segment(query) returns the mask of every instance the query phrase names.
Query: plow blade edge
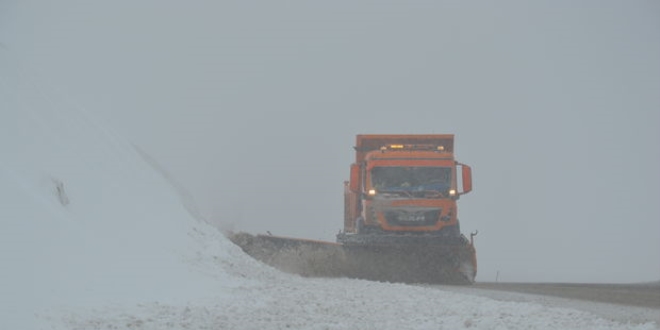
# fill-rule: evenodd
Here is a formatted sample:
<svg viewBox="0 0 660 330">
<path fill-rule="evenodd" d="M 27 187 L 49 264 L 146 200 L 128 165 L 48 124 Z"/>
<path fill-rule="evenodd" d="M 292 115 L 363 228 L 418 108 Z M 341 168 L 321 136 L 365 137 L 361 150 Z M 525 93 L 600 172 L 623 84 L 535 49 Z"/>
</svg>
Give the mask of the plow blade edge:
<svg viewBox="0 0 660 330">
<path fill-rule="evenodd" d="M 455 239 L 422 238 L 380 237 L 373 239 L 366 237 L 351 236 L 340 241 L 344 244 L 266 235 L 253 235 L 245 233 L 230 234 L 230 239 L 249 255 L 256 259 L 283 271 L 309 277 L 343 277 L 392 282 L 415 283 L 472 284 L 476 273 L 476 259 L 474 247 L 464 237 Z"/>
</svg>

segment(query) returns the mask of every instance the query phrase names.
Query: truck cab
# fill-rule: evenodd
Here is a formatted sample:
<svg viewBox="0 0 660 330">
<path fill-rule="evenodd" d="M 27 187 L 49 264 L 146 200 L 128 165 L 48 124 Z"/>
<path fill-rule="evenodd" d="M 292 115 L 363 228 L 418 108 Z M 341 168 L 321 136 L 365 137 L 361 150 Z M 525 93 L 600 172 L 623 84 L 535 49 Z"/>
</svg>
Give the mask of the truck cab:
<svg viewBox="0 0 660 330">
<path fill-rule="evenodd" d="M 351 165 L 350 181 L 345 183 L 345 211 L 344 234 L 420 234 L 456 237 L 461 236 L 458 216 L 457 201 L 461 195 L 471 191 L 471 168 L 456 161 L 453 154 L 454 137 L 450 134 L 434 135 L 358 135 L 356 143 L 356 162 Z"/>
</svg>

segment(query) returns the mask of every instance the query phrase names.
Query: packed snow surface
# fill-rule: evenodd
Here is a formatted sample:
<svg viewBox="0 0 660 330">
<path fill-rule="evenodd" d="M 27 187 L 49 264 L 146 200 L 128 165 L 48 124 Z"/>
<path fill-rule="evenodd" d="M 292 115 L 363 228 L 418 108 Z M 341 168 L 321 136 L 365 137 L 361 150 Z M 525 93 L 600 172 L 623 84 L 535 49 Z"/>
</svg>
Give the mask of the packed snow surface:
<svg viewBox="0 0 660 330">
<path fill-rule="evenodd" d="M 9 51 L 0 48 L 0 221 L 0 329 L 408 329 L 657 329 L 657 323 L 622 323 L 576 309 L 550 307 L 532 302 L 501 301 L 442 289 L 344 279 L 308 279 L 282 273 L 250 259 L 216 229 L 193 215 L 184 194 L 156 164 L 83 110 L 71 106 L 71 95 L 58 95 L 52 86 L 40 85 L 19 69 Z"/>
</svg>

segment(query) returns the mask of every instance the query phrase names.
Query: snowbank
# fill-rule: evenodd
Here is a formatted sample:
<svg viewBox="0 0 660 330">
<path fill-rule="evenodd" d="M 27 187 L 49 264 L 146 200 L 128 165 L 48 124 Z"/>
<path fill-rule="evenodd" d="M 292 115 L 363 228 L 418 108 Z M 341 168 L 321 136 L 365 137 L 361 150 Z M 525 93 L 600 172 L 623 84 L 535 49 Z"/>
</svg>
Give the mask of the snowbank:
<svg viewBox="0 0 660 330">
<path fill-rule="evenodd" d="M 19 69 L 6 50 L 0 50 L 0 199 L 3 203 L 0 212 L 0 329 L 86 329 L 101 328 L 124 329 L 401 329 L 473 329 L 654 329 L 656 324 L 621 324 L 573 309 L 547 308 L 539 304 L 501 301 L 428 288 L 342 279 L 306 279 L 277 272 L 250 259 L 213 228 L 192 216 L 184 206 L 176 189 L 130 145 L 80 110 L 73 107 L 49 90 L 30 82 Z"/>
<path fill-rule="evenodd" d="M 193 218 L 183 206 L 177 193 L 159 172 L 150 167 L 130 145 L 93 120 L 83 111 L 75 108 L 25 78 L 7 51 L 0 49 L 0 106 L 2 117 L 0 121 L 0 191 L 2 227 L 0 231 L 0 261 L 3 270 L 0 274 L 0 329 L 27 328 L 25 323 L 45 308 L 56 305 L 77 306 L 93 306 L 110 303 L 133 304 L 146 301 L 180 301 L 213 294 L 214 290 L 246 284 L 247 280 L 236 280 L 221 267 L 209 267 L 236 258 L 241 252 L 215 229 Z M 206 266 L 206 274 L 199 270 Z"/>
</svg>

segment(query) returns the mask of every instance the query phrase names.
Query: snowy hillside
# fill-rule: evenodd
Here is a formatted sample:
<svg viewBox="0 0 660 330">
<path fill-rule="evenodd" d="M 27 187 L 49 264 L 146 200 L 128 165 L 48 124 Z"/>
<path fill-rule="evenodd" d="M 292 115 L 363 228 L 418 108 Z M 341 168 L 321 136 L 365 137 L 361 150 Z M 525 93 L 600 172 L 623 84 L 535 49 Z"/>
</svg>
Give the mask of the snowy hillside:
<svg viewBox="0 0 660 330">
<path fill-rule="evenodd" d="M 10 51 L 0 48 L 0 266 L 0 329 L 91 329 L 95 328 L 134 329 L 454 329 L 462 328 L 481 329 L 656 329 L 657 324 L 622 324 L 577 310 L 554 308 L 532 303 L 505 302 L 447 291 L 411 286 L 342 279 L 306 279 L 280 273 L 251 260 L 212 227 L 195 218 L 184 205 L 177 189 L 130 144 L 70 102 L 76 95 L 59 95 L 51 85 L 40 84 L 19 68 Z"/>
<path fill-rule="evenodd" d="M 183 206 L 178 195 L 161 175 L 146 163 L 130 145 L 96 123 L 81 110 L 73 108 L 60 98 L 25 79 L 6 51 L 0 51 L 0 106 L 2 117 L 0 121 L 0 147 L 2 151 L 0 178 L 1 220 L 0 258 L 3 269 L 0 282 L 1 304 L 0 329 L 20 329 L 34 313 L 52 305 L 91 306 L 110 303 L 134 304 L 143 300 L 174 301 L 207 295 L 222 288 L 246 284 L 245 280 L 237 282 L 215 265 L 212 257 L 221 262 L 237 258 L 239 251 L 215 230 L 192 218 Z M 203 241 L 204 235 L 214 236 Z"/>
</svg>

